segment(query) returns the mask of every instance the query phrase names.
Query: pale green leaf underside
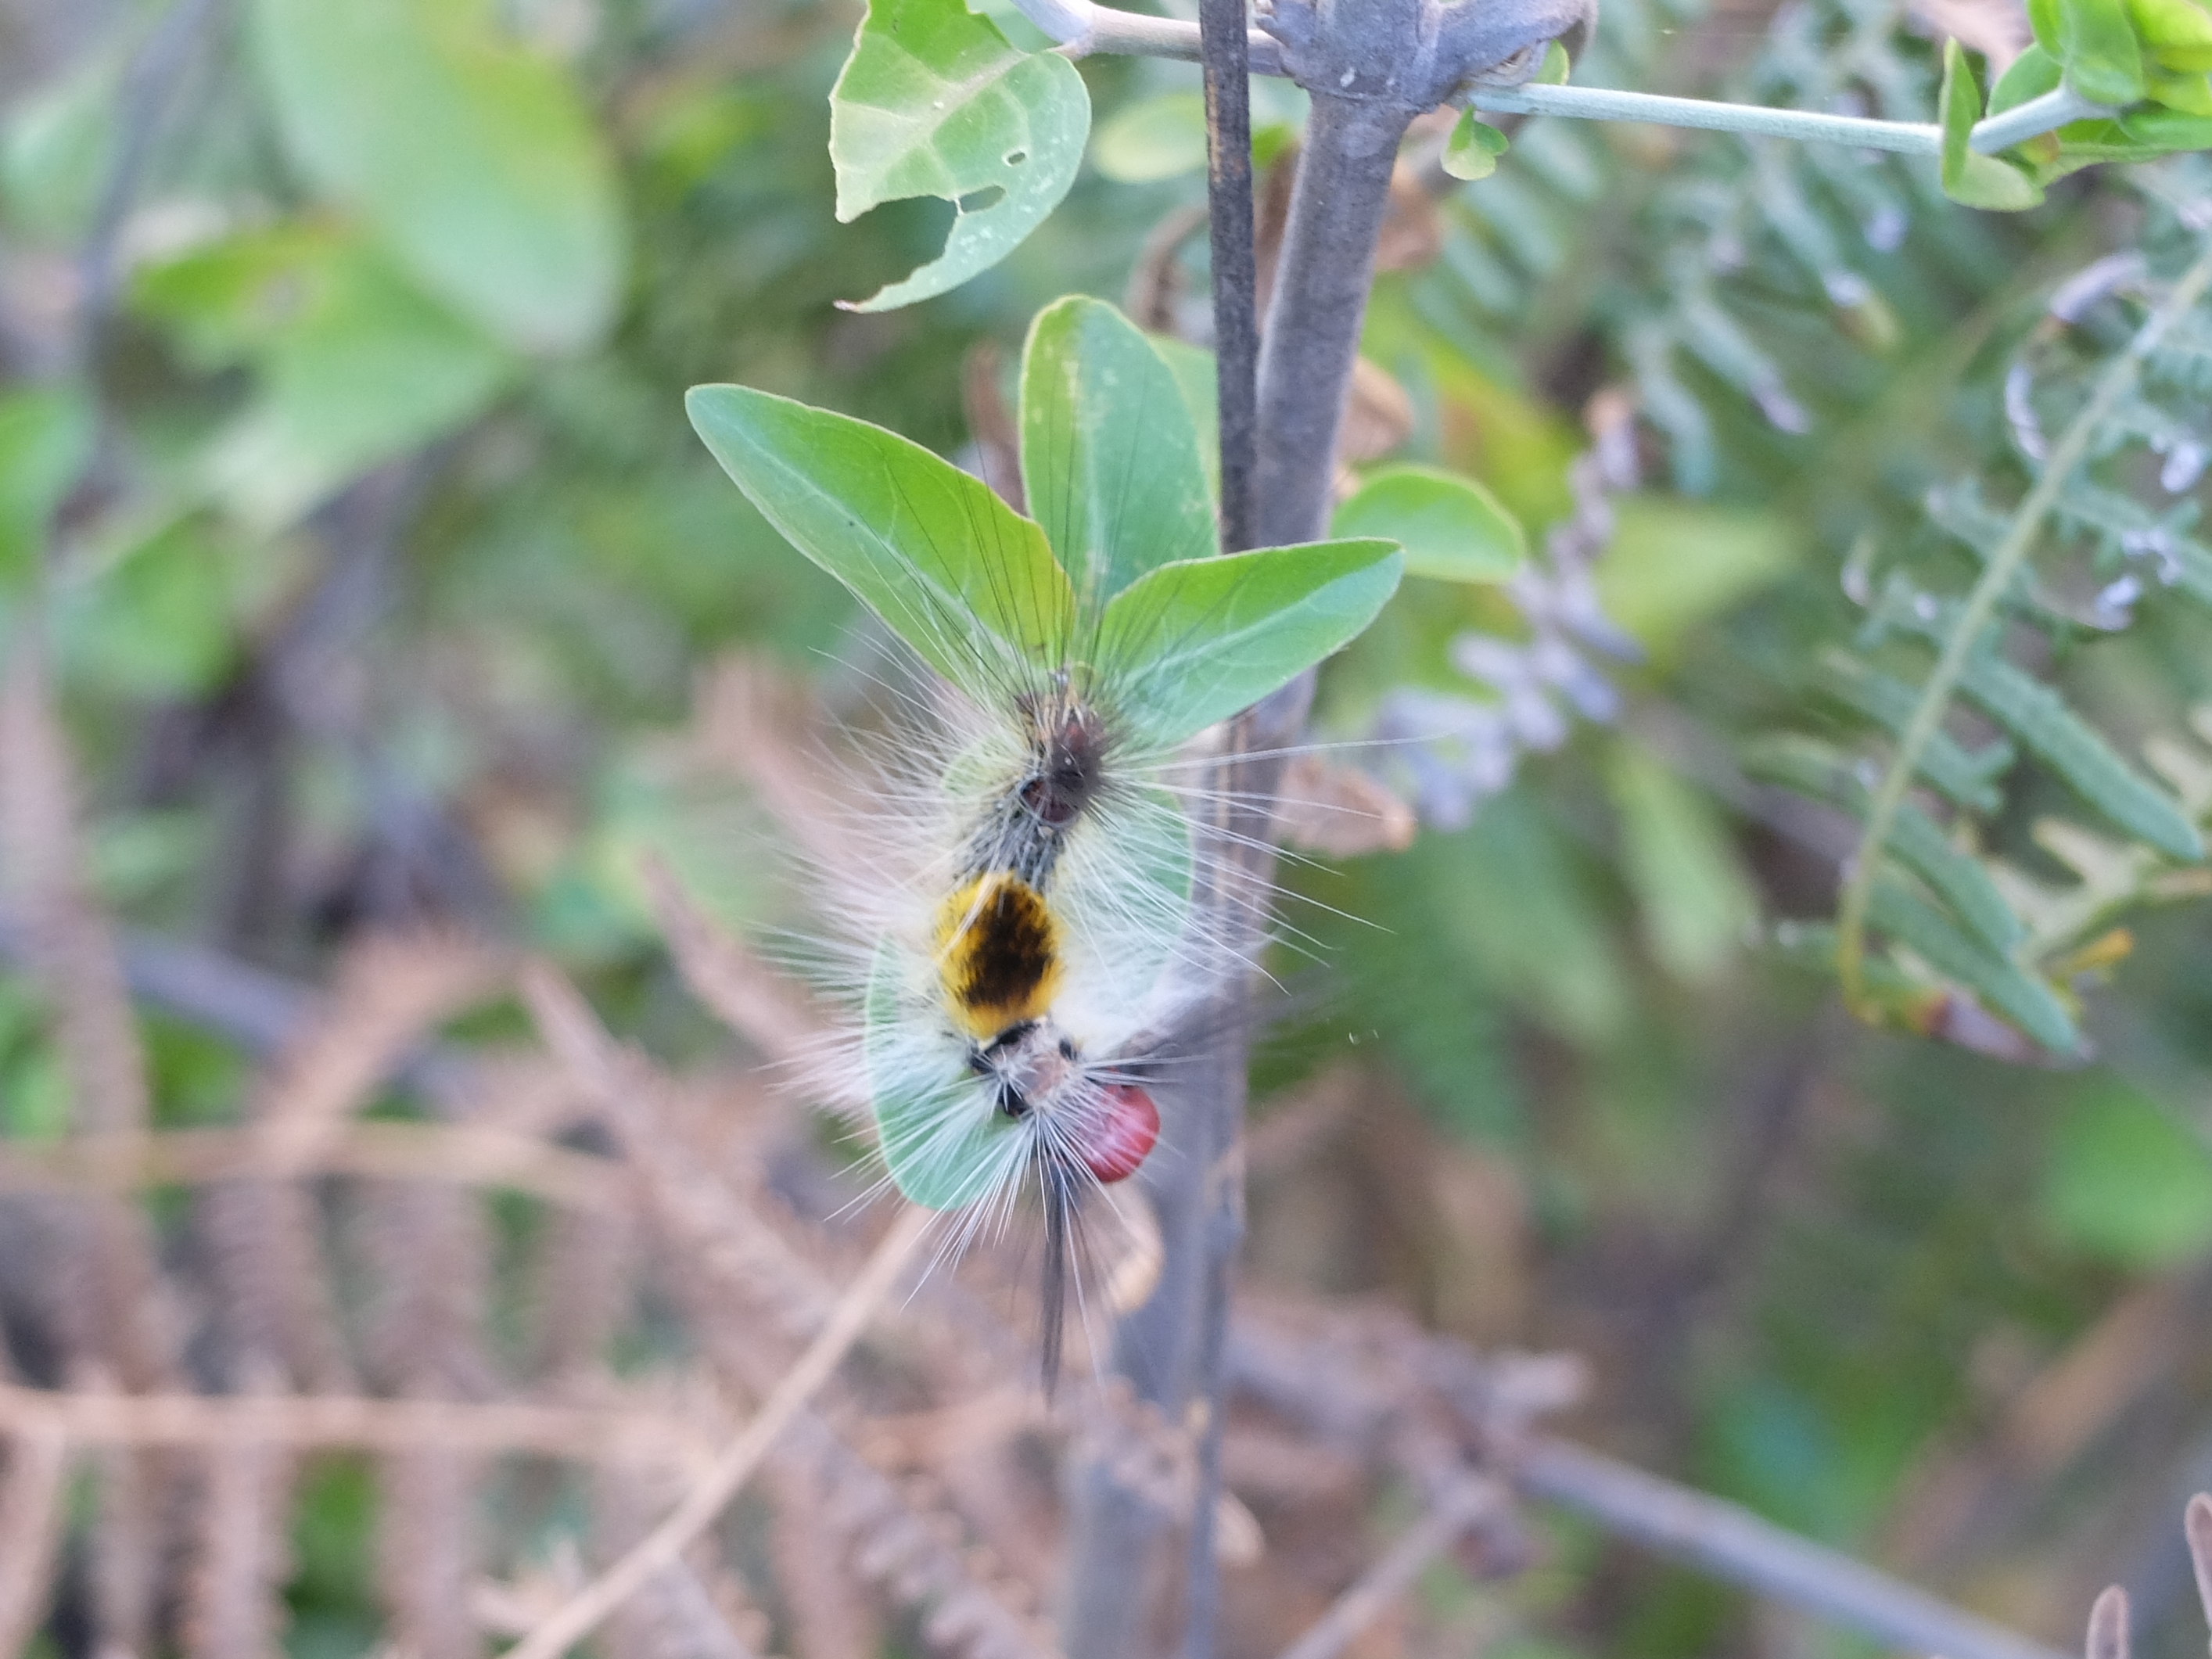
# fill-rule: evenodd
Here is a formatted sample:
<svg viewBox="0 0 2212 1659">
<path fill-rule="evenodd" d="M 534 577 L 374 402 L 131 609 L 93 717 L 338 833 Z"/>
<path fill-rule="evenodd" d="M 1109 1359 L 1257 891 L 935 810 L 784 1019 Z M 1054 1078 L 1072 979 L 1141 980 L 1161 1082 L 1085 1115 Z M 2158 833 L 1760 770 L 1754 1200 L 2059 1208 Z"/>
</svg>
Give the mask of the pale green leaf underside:
<svg viewBox="0 0 2212 1659">
<path fill-rule="evenodd" d="M 1088 92 L 1073 64 L 1054 53 L 1025 53 L 1010 45 L 996 27 L 954 0 L 873 0 L 831 95 L 830 152 L 837 176 L 836 218 L 844 222 L 884 202 L 924 195 L 969 204 L 959 209 L 941 256 L 853 307 L 865 312 L 895 308 L 944 293 L 999 261 L 1023 240 L 1066 196 L 1079 167 L 1091 120 Z"/>
<path fill-rule="evenodd" d="M 1168 367 L 1181 392 L 1199 442 L 1200 461 L 1211 500 L 1219 501 L 1218 373 L 1214 353 L 1170 337 L 1149 337 L 1156 351 Z"/>
<path fill-rule="evenodd" d="M 1142 738 L 1161 745 L 1173 744 L 1250 706 L 1359 635 L 1395 590 L 1404 559 L 1395 543 L 1361 539 L 1268 549 L 1161 566 L 1130 586 L 1110 603 L 1102 622 L 1097 666 L 1114 687 L 1116 711 Z"/>
<path fill-rule="evenodd" d="M 964 1207 L 987 1196 L 1006 1158 L 1006 1138 L 1019 1132 L 1016 1121 L 993 1109 L 988 1097 L 953 1048 L 921 1041 L 907 1013 L 896 948 L 887 939 L 877 950 L 867 988 L 863 1047 L 872 1110 L 886 1169 L 902 1195 L 935 1211 Z"/>
<path fill-rule="evenodd" d="M 440 0 L 257 0 L 252 20 L 256 58 L 289 153 L 316 185 L 362 212 L 411 276 L 437 297 L 511 346 L 532 350 L 574 350 L 594 343 L 611 322 L 620 297 L 624 239 L 611 161 L 582 98 L 560 64 L 499 37 L 489 6 Z"/>
<path fill-rule="evenodd" d="M 1074 610 L 1067 581 L 1036 524 L 1013 513 L 987 486 L 919 446 L 871 424 L 744 386 L 693 387 L 686 402 L 695 428 L 721 465 L 767 519 L 800 551 L 843 583 L 948 682 L 994 707 L 1036 668 L 1059 666 L 1072 632 Z"/>
<path fill-rule="evenodd" d="M 1396 540 L 1405 548 L 1407 574 L 1466 582 L 1496 583 L 1512 577 L 1526 560 L 1526 539 L 1521 523 L 1486 489 L 1477 483 L 1437 468 L 1403 464 L 1370 473 L 1354 495 L 1337 508 L 1330 526 L 1337 538 L 1373 538 Z"/>
<path fill-rule="evenodd" d="M 1109 304 L 1072 295 L 1037 314 L 1024 356 L 1020 407 L 1022 470 L 1029 511 L 1044 530 L 1070 579 L 1082 614 L 1092 616 L 1133 580 L 1161 564 L 1208 556 L 1215 546 L 1214 512 L 1193 421 L 1175 375 L 1146 336 Z"/>
</svg>

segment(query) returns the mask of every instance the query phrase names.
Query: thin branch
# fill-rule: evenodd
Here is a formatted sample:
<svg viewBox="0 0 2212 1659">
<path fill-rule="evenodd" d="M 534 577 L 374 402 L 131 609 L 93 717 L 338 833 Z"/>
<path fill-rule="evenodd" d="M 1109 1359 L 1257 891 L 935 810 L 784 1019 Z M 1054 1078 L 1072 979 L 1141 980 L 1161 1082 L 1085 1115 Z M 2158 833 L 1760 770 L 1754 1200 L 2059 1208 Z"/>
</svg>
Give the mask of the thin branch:
<svg viewBox="0 0 2212 1659">
<path fill-rule="evenodd" d="M 1591 1517 L 1609 1529 L 1690 1566 L 1859 1631 L 1894 1649 L 1944 1655 L 1946 1659 L 2063 1659 L 2057 1651 L 1956 1607 L 1856 1559 L 1801 1537 L 1737 1505 L 1668 1481 L 1561 1440 L 1536 1437 L 1520 1449 L 1508 1474 L 1519 1491 Z"/>
<path fill-rule="evenodd" d="M 1280 1659 L 1335 1659 L 1407 1591 L 1428 1565 L 1476 1525 L 1510 1509 L 1511 1492 L 1494 1480 L 1465 1476 L 1453 1481 L 1439 1499 L 1283 1653 Z"/>
<path fill-rule="evenodd" d="M 44 1437 L 76 1444 L 185 1448 L 255 1443 L 298 1449 L 343 1449 L 526 1454 L 576 1461 L 663 1461 L 679 1466 L 696 1463 L 708 1450 L 701 1433 L 673 1418 L 636 1412 L 514 1402 L 489 1404 L 334 1395 L 120 1395 L 103 1390 L 58 1391 L 0 1383 L 0 1431 L 18 1437 L 17 1445 Z"/>
<path fill-rule="evenodd" d="M 92 1136 L 54 1143 L 13 1143 L 0 1148 L 0 1192 L 125 1192 L 162 1186 L 335 1175 L 511 1188 L 568 1207 L 608 1213 L 626 1208 L 623 1173 L 609 1160 L 507 1130 L 374 1119 L 346 1126 L 303 1154 L 295 1141 L 265 1128 L 214 1127 Z"/>
<path fill-rule="evenodd" d="M 1258 337 L 1249 93 L 1250 54 L 1243 0 L 1200 0 L 1208 153 L 1208 199 L 1216 361 L 1221 493 L 1221 551 L 1236 552 L 1255 545 L 1252 495 L 1257 441 L 1256 374 Z"/>
<path fill-rule="evenodd" d="M 1850 872 L 1838 901 L 1837 969 L 1845 1000 L 1857 1012 L 1867 1006 L 1863 976 L 1866 925 L 1872 892 L 1889 835 L 1924 751 L 1940 726 L 1955 689 L 2005 592 L 2022 568 L 2051 508 L 2108 417 L 2136 381 L 2142 362 L 2212 286 L 2212 249 L 2198 257 L 2118 358 L 2100 374 L 2090 396 L 2051 451 L 1962 606 L 1869 805 Z"/>
<path fill-rule="evenodd" d="M 1881 149 L 1931 157 L 1941 154 L 1941 129 L 1931 124 L 1899 122 L 1570 85 L 1469 86 L 1454 100 L 1488 112 L 1636 122 Z M 1139 15 L 1085 0 L 1016 0 L 1024 15 L 1074 57 L 1096 52 L 1203 61 L 1199 25 L 1176 20 Z M 1978 123 L 1969 137 L 1970 148 L 1991 155 L 2075 120 L 2118 113 L 2061 89 Z M 1256 30 L 1250 33 L 1251 71 L 1279 77 L 1287 73 L 1279 43 Z"/>
<path fill-rule="evenodd" d="M 1060 44 L 1066 55 L 1078 58 L 1092 53 L 1148 56 L 1193 62 L 1204 61 L 1200 26 L 1177 19 L 1139 15 L 1093 3 L 1091 0 L 1015 0 L 1027 19 Z M 1285 74 L 1277 42 L 1258 30 L 1249 30 L 1249 48 L 1253 71 L 1278 76 Z"/>
</svg>

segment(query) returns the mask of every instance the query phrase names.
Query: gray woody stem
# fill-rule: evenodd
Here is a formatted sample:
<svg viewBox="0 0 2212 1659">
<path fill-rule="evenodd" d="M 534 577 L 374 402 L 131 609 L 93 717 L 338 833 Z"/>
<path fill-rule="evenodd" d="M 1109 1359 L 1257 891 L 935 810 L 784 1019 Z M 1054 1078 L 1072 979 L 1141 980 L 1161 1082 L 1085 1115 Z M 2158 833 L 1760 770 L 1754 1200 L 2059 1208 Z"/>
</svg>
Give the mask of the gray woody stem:
<svg viewBox="0 0 2212 1659">
<path fill-rule="evenodd" d="M 1250 1015 L 1241 974 L 1175 1053 L 1160 1093 L 1164 1119 L 1175 1127 L 1174 1156 L 1151 1159 L 1142 1179 L 1159 1215 L 1166 1259 L 1158 1290 L 1115 1332 L 1113 1386 L 1127 1396 L 1105 1409 L 1073 1477 L 1070 1581 L 1061 1624 L 1069 1659 L 1134 1659 L 1180 1648 L 1186 1659 L 1209 1659 L 1214 1649 L 1212 1518 L 1219 1492 L 1219 1443 L 1225 1403 L 1222 1362 L 1233 1268 L 1243 1228 L 1241 1139 Z M 1261 546 L 1310 541 L 1326 533 L 1337 434 L 1372 277 L 1374 249 L 1401 139 L 1413 116 L 1445 101 L 1468 78 L 1587 26 L 1588 0 L 1279 0 L 1261 21 L 1286 72 L 1314 96 L 1260 355 L 1254 539 Z M 1271 859 L 1266 850 L 1280 753 L 1303 728 L 1310 676 L 1236 722 L 1215 775 L 1216 844 L 1227 850 L 1209 890 L 1195 899 L 1206 933 L 1244 961 L 1257 951 Z M 1166 1469 L 1133 1452 L 1132 1440 L 1182 1448 Z M 1052 0 L 1023 0 L 1033 19 L 1068 9 Z"/>
</svg>

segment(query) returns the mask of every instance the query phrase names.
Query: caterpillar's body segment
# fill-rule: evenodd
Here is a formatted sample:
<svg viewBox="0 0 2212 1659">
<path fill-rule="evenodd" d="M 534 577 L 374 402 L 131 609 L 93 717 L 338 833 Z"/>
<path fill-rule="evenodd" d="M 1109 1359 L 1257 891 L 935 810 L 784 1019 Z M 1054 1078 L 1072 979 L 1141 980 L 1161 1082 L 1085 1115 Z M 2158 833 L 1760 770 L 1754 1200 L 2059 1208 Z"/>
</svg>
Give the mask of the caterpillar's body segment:
<svg viewBox="0 0 2212 1659">
<path fill-rule="evenodd" d="M 937 966 L 948 1011 L 957 1030 L 979 1043 L 989 1044 L 1014 1027 L 1039 1021 L 1048 1014 L 1064 974 L 1060 926 L 1039 890 L 1017 875 L 994 871 L 963 883 L 945 902 L 938 920 Z"/>
</svg>

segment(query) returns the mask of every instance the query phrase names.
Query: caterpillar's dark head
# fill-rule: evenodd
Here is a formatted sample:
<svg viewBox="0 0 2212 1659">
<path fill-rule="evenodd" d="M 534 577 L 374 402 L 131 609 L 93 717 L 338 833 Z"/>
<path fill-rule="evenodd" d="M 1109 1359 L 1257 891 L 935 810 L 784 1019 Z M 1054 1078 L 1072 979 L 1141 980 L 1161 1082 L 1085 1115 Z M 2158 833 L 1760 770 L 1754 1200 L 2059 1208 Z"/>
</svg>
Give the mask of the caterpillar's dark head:
<svg viewBox="0 0 2212 1659">
<path fill-rule="evenodd" d="M 1108 730 L 1097 711 L 1063 694 L 1032 708 L 1033 732 L 1030 771 L 1018 787 L 1018 801 L 1025 813 L 1050 830 L 1060 831 L 1073 824 L 1095 797 L 1103 775 Z"/>
</svg>

